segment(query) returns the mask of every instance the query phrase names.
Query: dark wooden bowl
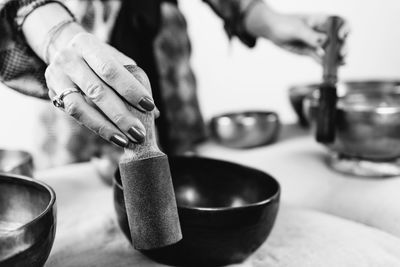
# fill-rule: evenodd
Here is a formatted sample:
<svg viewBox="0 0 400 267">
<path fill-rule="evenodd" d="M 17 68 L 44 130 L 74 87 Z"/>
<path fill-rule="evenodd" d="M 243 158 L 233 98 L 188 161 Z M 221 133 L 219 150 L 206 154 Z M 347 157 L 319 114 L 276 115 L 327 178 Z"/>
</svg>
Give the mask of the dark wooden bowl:
<svg viewBox="0 0 400 267">
<path fill-rule="evenodd" d="M 36 267 L 43 266 L 47 259 L 51 250 L 55 236 L 56 224 L 56 210 L 55 203 L 56 199 L 54 191 L 47 185 L 37 180 L 22 176 L 7 174 L 0 174 L 0 266 L 14 267 L 25 266 Z"/>
<path fill-rule="evenodd" d="M 266 240 L 274 224 L 279 207 L 280 187 L 276 180 L 264 172 L 236 164 L 218 160 L 195 157 L 170 157 L 170 164 L 183 236 L 183 240 L 173 245 L 155 250 L 141 251 L 146 255 L 156 261 L 166 264 L 178 266 L 216 266 L 242 262 Z M 119 174 L 117 171 L 114 182 L 114 203 L 119 225 L 126 237 L 131 240 L 128 225 L 122 188 Z"/>
</svg>

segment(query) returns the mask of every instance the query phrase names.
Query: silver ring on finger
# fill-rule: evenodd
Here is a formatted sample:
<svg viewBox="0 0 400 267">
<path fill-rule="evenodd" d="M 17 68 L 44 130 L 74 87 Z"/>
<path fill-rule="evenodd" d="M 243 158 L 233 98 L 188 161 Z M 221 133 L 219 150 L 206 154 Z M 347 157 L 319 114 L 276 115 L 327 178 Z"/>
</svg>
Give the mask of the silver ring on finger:
<svg viewBox="0 0 400 267">
<path fill-rule="evenodd" d="M 80 93 L 81 95 L 81 91 L 78 89 L 74 87 L 70 87 L 65 90 L 59 95 L 54 97 L 52 100 L 53 105 L 58 108 L 64 108 L 64 100 L 63 102 L 64 97 L 72 93 Z"/>
</svg>

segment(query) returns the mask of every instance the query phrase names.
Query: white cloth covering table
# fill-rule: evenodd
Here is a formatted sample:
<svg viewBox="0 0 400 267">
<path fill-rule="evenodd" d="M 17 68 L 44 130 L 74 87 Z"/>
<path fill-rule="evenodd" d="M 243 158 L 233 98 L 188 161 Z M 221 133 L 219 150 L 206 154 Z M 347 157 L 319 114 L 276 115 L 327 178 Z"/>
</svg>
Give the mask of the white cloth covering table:
<svg viewBox="0 0 400 267">
<path fill-rule="evenodd" d="M 280 182 L 282 190 L 281 206 L 276 223 L 267 241 L 250 257 L 244 262 L 235 266 L 313 267 L 330 266 L 383 267 L 400 266 L 400 177 L 388 178 L 360 178 L 342 175 L 329 169 L 324 161 L 327 152 L 308 135 L 295 127 L 286 126 L 280 141 L 273 145 L 247 150 L 238 150 L 225 148 L 210 142 L 199 147 L 199 154 L 252 166 L 265 171 L 274 176 Z M 37 172 L 36 177 L 46 182 L 53 187 L 57 195 L 58 215 L 57 233 L 54 246 L 46 266 L 161 266 L 132 249 L 118 227 L 113 208 L 112 190 L 101 181 L 92 163 L 83 163 Z"/>
</svg>

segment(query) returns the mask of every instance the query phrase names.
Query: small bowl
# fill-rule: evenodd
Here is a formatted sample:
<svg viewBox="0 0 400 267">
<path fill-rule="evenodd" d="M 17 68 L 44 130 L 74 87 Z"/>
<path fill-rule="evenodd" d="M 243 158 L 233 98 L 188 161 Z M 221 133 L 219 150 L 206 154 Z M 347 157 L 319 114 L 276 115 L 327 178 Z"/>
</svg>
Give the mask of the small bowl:
<svg viewBox="0 0 400 267">
<path fill-rule="evenodd" d="M 301 126 L 305 128 L 309 128 L 309 122 L 304 112 L 303 103 L 305 98 L 310 95 L 316 90 L 318 89 L 319 85 L 317 84 L 309 84 L 305 85 L 299 85 L 293 86 L 289 88 L 289 99 L 293 109 L 298 117 L 298 121 Z"/>
<path fill-rule="evenodd" d="M 56 226 L 56 197 L 54 191 L 48 186 L 42 182 L 27 177 L 10 174 L 0 174 L 0 266 L 5 266 L 9 267 L 18 266 L 29 266 L 36 267 L 43 266 L 47 259 L 51 250 L 55 236 Z"/>
<path fill-rule="evenodd" d="M 241 262 L 254 252 L 267 238 L 274 224 L 279 206 L 280 187 L 277 181 L 266 173 L 247 167 L 222 161 L 197 157 L 170 157 L 170 163 L 183 238 L 180 242 L 164 248 L 153 250 L 141 251 L 146 255 L 156 261 L 166 264 L 178 266 L 217 266 Z M 114 181 L 114 203 L 119 225 L 126 237 L 131 241 L 125 206 L 122 186 L 118 172 Z"/>
<path fill-rule="evenodd" d="M 213 117 L 210 122 L 210 128 L 212 136 L 216 141 L 223 145 L 234 148 L 249 148 L 261 146 L 269 144 L 276 140 L 281 127 L 281 124 L 278 116 L 275 112 L 247 111 L 249 112 L 228 113 Z"/>
<path fill-rule="evenodd" d="M 9 173 L 27 176 L 32 177 L 34 168 L 33 163 L 33 159 L 31 154 L 27 152 L 18 150 L 8 150 L 0 149 L 0 173 Z"/>
<path fill-rule="evenodd" d="M 350 92 L 376 91 L 387 92 L 391 92 L 395 88 L 400 85 L 400 81 L 394 80 L 348 80 L 350 81 L 341 82 L 337 84 L 338 95 L 342 97 Z M 299 124 L 307 129 L 309 127 L 310 123 L 307 117 L 304 105 L 304 100 L 312 95 L 321 85 L 317 83 L 312 84 L 302 84 L 293 86 L 289 88 L 289 98 L 292 106 L 298 118 Z"/>
<path fill-rule="evenodd" d="M 374 161 L 390 161 L 400 157 L 400 82 L 394 82 L 382 81 L 382 83 L 375 82 L 373 83 L 368 82 L 356 84 L 348 84 L 347 90 L 342 93 L 337 104 L 335 136 L 335 142 L 327 146 L 334 152 L 347 157 L 359 158 Z M 304 103 L 306 111 L 314 125 L 318 108 L 318 90 L 315 93 L 307 97 Z"/>
</svg>

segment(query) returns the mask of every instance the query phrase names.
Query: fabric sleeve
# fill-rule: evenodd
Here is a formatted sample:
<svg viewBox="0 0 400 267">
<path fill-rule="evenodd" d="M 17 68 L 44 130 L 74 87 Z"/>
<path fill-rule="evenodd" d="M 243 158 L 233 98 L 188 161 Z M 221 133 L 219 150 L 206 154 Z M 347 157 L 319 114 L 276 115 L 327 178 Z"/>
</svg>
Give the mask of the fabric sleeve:
<svg viewBox="0 0 400 267">
<path fill-rule="evenodd" d="M 227 34 L 230 39 L 234 36 L 238 37 L 243 43 L 249 47 L 254 47 L 256 43 L 256 38 L 250 35 L 246 30 L 244 26 L 243 21 L 245 15 L 248 9 L 254 4 L 263 0 L 202 0 L 205 2 L 212 8 L 214 12 L 224 20 L 224 27 Z"/>
<path fill-rule="evenodd" d="M 0 0 L 0 81 L 9 87 L 24 94 L 44 99 L 48 99 L 48 91 L 44 77 L 44 73 L 47 65 L 41 60 L 27 44 L 22 34 L 18 29 L 15 20 L 20 9 L 40 2 L 46 2 L 49 0 Z"/>
</svg>

